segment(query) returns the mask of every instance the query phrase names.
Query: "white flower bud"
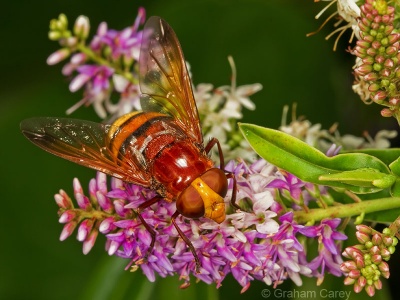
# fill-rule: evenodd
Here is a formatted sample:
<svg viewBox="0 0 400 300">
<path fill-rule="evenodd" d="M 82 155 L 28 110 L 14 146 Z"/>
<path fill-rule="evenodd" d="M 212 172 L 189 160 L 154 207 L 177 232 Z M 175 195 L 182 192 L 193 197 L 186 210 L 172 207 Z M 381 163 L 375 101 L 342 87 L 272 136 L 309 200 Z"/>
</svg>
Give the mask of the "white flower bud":
<svg viewBox="0 0 400 300">
<path fill-rule="evenodd" d="M 70 50 L 66 48 L 62 48 L 53 53 L 48 57 L 46 62 L 47 62 L 48 65 L 52 65 L 56 64 L 70 56 Z"/>
<path fill-rule="evenodd" d="M 88 17 L 82 15 L 78 17 L 74 25 L 74 34 L 78 37 L 82 39 L 86 39 L 88 36 L 90 28 L 90 25 Z"/>
</svg>

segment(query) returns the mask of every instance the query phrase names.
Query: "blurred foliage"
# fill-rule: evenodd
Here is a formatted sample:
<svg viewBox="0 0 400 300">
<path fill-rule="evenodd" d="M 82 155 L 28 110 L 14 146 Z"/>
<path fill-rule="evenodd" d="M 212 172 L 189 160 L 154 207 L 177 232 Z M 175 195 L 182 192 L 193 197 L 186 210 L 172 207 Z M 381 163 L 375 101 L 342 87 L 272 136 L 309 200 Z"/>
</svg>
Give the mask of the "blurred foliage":
<svg viewBox="0 0 400 300">
<path fill-rule="evenodd" d="M 149 283 L 140 272 L 132 273 L 123 271 L 126 261 L 108 257 L 103 248 L 104 240 L 100 239 L 90 254 L 82 256 L 81 245 L 73 236 L 63 243 L 58 240 L 62 227 L 57 221 L 57 208 L 52 197 L 61 187 L 71 194 L 73 177 L 79 177 L 84 187 L 95 172 L 50 155 L 29 143 L 19 132 L 19 122 L 24 118 L 36 116 L 64 116 L 65 111 L 82 97 L 81 91 L 71 94 L 68 90 L 68 82 L 60 73 L 60 66 L 50 67 L 45 64 L 47 56 L 57 49 L 57 44 L 47 39 L 49 20 L 64 12 L 72 23 L 81 13 L 90 17 L 92 34 L 102 20 L 107 21 L 110 28 L 122 29 L 133 23 L 139 5 L 145 6 L 148 15 L 159 15 L 170 23 L 180 39 L 186 58 L 190 63 L 195 83 L 208 82 L 217 86 L 229 84 L 230 72 L 227 56 L 232 55 L 236 62 L 239 85 L 258 82 L 263 83 L 264 89 L 253 97 L 258 110 L 246 113 L 244 121 L 274 128 L 279 127 L 283 105 L 298 102 L 298 114 L 305 114 L 314 123 L 321 123 L 326 128 L 338 120 L 341 132 L 360 135 L 364 129 L 372 133 L 383 128 L 396 128 L 394 120 L 380 118 L 378 107 L 364 105 L 351 90 L 353 58 L 346 51 L 348 35 L 342 38 L 337 51 L 332 52 L 333 40 L 325 41 L 323 37 L 332 31 L 331 22 L 316 36 L 306 38 L 306 33 L 316 30 L 322 22 L 313 18 L 325 4 L 294 0 L 177 0 L 119 1 L 91 0 L 45 1 L 40 2 L 20 1 L 8 1 L 2 5 L 0 21 L 0 35 L 2 39 L 0 50 L 2 78 L 0 82 L 0 135 L 2 139 L 1 156 L 1 190 L 2 206 L 0 220 L 2 243 L 0 250 L 0 299 L 172 299 L 218 299 L 248 298 L 261 299 L 261 291 L 267 287 L 262 283 L 254 283 L 244 295 L 239 295 L 241 287 L 230 277 L 217 292 L 213 286 L 193 283 L 189 289 L 180 292 L 178 278 L 158 279 L 155 284 Z M 71 117 L 98 120 L 91 108 L 81 108 Z M 322 286 L 332 289 L 337 281 L 336 289 L 345 290 L 340 281 L 330 276 Z M 306 282 L 302 289 L 316 291 L 315 280 Z M 280 289 L 295 288 L 286 283 Z M 378 293 L 376 297 L 385 296 L 386 290 Z M 366 296 L 352 294 L 350 299 Z"/>
</svg>

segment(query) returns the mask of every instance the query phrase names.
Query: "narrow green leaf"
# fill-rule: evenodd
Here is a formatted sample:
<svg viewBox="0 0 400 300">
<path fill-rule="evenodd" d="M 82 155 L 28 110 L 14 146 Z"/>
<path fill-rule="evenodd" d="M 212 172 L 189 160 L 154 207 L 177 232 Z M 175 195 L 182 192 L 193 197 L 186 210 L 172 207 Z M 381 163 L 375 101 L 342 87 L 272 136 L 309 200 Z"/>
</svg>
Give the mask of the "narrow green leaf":
<svg viewBox="0 0 400 300">
<path fill-rule="evenodd" d="M 183 289 L 178 288 L 184 282 L 177 276 L 169 276 L 165 278 L 158 277 L 156 281 L 156 287 L 151 299 L 166 300 L 172 299 L 177 300 L 187 300 L 185 299 L 198 300 L 206 299 L 213 300 L 219 300 L 219 291 L 214 283 L 208 284 L 201 281 L 197 283 L 194 277 L 189 288 Z"/>
<path fill-rule="evenodd" d="M 372 187 L 384 188 L 388 188 L 392 186 L 396 179 L 394 175 L 382 173 L 374 169 L 367 168 L 363 168 L 357 170 L 347 171 L 331 174 L 325 174 L 320 176 L 319 179 L 323 181 L 335 181 L 357 186 Z"/>
<path fill-rule="evenodd" d="M 140 299 L 142 300 L 151 299 L 151 295 L 154 290 L 154 283 L 149 284 L 147 279 L 140 271 L 134 272 L 124 271 L 128 261 L 117 257 L 111 257 L 105 256 L 99 263 L 93 273 L 93 275 L 88 280 L 84 294 L 80 295 L 80 299 L 111 299 L 120 300 L 125 299 L 132 293 L 131 291 L 132 287 L 134 295 L 141 295 L 141 298 L 129 297 L 131 299 Z M 148 295 L 145 298 L 144 295 Z"/>
<path fill-rule="evenodd" d="M 376 157 L 381 160 L 381 161 L 387 165 L 388 165 L 398 158 L 400 157 L 400 148 L 392 148 L 388 149 L 362 149 L 352 150 L 351 153 L 363 153 L 371 155 Z M 346 153 L 351 151 L 345 151 L 342 153 Z"/>
<path fill-rule="evenodd" d="M 364 220 L 367 221 L 386 224 L 394 222 L 398 217 L 400 214 L 400 210 L 399 208 L 395 208 L 393 209 L 373 212 L 365 215 Z"/>
<path fill-rule="evenodd" d="M 395 197 L 399 197 L 400 195 L 400 178 L 397 178 L 395 183 L 394 184 L 391 189 L 391 195 Z"/>
<path fill-rule="evenodd" d="M 395 175 L 400 176 L 400 158 L 398 158 L 393 161 L 393 162 L 389 164 L 389 167 Z"/>
<path fill-rule="evenodd" d="M 257 153 L 262 157 L 274 165 L 287 171 L 305 181 L 313 183 L 348 189 L 356 193 L 368 193 L 377 192 L 383 188 L 372 186 L 359 186 L 338 181 L 328 181 L 320 180 L 320 176 L 328 174 L 333 174 L 345 171 L 354 171 L 360 169 L 367 168 L 374 169 L 382 173 L 389 174 L 389 169 L 382 161 L 375 157 L 364 153 L 350 153 L 340 154 L 333 157 L 328 157 L 318 150 L 298 139 L 280 131 L 249 124 L 242 123 L 238 125 L 246 139 Z"/>
</svg>

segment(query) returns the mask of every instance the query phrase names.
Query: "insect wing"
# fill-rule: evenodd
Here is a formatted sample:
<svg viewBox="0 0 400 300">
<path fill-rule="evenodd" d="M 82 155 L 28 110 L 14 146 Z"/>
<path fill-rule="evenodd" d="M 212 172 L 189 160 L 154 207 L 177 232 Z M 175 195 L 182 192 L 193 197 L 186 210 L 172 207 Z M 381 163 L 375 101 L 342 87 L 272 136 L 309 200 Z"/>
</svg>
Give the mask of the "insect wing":
<svg viewBox="0 0 400 300">
<path fill-rule="evenodd" d="M 81 120 L 62 118 L 49 118 L 45 117 L 28 119 L 21 122 L 21 131 L 29 140 L 46 151 L 76 163 L 105 173 L 120 179 L 147 187 L 150 183 L 150 174 L 146 173 L 143 168 L 132 160 L 126 159 L 122 159 L 113 155 L 108 142 L 107 136 L 112 126 Z M 113 131 L 118 132 L 118 130 Z"/>
<path fill-rule="evenodd" d="M 179 126 L 196 142 L 202 143 L 202 136 L 198 113 L 192 89 L 189 75 L 179 42 L 172 28 L 162 19 L 158 17 L 151 17 L 147 22 L 143 31 L 143 38 L 140 55 L 140 75 L 139 79 L 142 96 L 141 103 L 143 111 L 155 111 L 171 115 Z"/>
</svg>

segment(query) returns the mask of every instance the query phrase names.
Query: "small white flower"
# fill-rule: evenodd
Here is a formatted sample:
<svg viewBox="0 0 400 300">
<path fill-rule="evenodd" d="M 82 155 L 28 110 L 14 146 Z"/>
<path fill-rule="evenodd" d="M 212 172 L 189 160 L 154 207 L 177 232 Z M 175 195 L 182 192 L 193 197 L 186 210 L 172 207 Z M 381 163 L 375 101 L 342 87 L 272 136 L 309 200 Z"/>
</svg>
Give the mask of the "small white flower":
<svg viewBox="0 0 400 300">
<path fill-rule="evenodd" d="M 346 21 L 353 24 L 357 24 L 357 20 L 360 16 L 361 11 L 357 4 L 358 0 L 338 0 L 337 2 L 338 12 L 341 17 Z"/>
<path fill-rule="evenodd" d="M 334 48 L 335 51 L 339 39 L 344 33 L 347 29 L 351 28 L 353 32 L 349 42 L 351 42 L 354 34 L 358 38 L 356 39 L 360 39 L 358 23 L 358 19 L 360 16 L 360 9 L 356 3 L 359 0 L 321 0 L 330 2 L 327 6 L 322 9 L 315 17 L 317 19 L 331 6 L 335 3 L 337 3 L 337 11 L 332 14 L 327 18 L 319 29 L 315 32 L 308 34 L 309 36 L 317 32 L 331 19 L 337 14 L 342 18 L 333 25 L 336 29 L 325 38 L 326 40 L 335 34 L 339 32 L 339 34 L 335 41 Z M 344 26 L 338 27 L 343 21 L 348 22 Z M 318 0 L 314 2 L 319 2 Z"/>
<path fill-rule="evenodd" d="M 232 76 L 231 85 L 219 87 L 213 90 L 213 85 L 209 84 L 200 84 L 195 87 L 193 91 L 201 121 L 205 140 L 209 139 L 213 137 L 218 139 L 224 154 L 226 160 L 233 159 L 240 157 L 248 161 L 254 160 L 256 156 L 254 152 L 245 140 L 236 140 L 232 143 L 236 145 L 231 147 L 229 139 L 237 133 L 236 120 L 243 118 L 242 112 L 243 107 L 254 110 L 256 105 L 250 100 L 250 96 L 262 88 L 261 84 L 253 84 L 236 87 L 236 69 L 232 57 L 228 57 L 232 70 Z M 214 149 L 210 156 L 215 160 L 218 160 L 218 154 Z"/>
<path fill-rule="evenodd" d="M 397 131 L 393 130 L 381 130 L 376 134 L 374 139 L 372 139 L 369 135 L 365 135 L 368 142 L 363 145 L 363 148 L 372 148 L 383 149 L 388 148 L 390 147 L 390 143 L 387 139 L 392 139 L 396 137 L 397 135 Z"/>
<path fill-rule="evenodd" d="M 262 85 L 260 83 L 250 84 L 237 87 L 236 84 L 236 68 L 232 57 L 229 55 L 228 60 L 231 66 L 232 71 L 231 84 L 230 86 L 224 86 L 217 88 L 217 92 L 221 92 L 221 94 L 225 96 L 227 100 L 225 106 L 229 108 L 235 107 L 234 108 L 241 111 L 241 105 L 250 110 L 255 110 L 255 104 L 251 101 L 249 97 L 262 89 Z"/>
<path fill-rule="evenodd" d="M 327 135 L 327 131 L 321 129 L 321 124 L 317 123 L 317 124 L 312 125 L 307 132 L 305 138 L 305 142 L 310 145 L 315 146 L 317 145 L 318 141 L 319 140 Z"/>
<path fill-rule="evenodd" d="M 109 93 L 105 91 L 103 91 L 101 92 L 96 94 L 89 100 L 93 103 L 93 107 L 95 111 L 100 118 L 105 119 L 107 116 L 107 112 L 104 107 L 103 104 L 108 98 L 109 100 Z"/>
<path fill-rule="evenodd" d="M 130 82 L 123 76 L 118 74 L 113 74 L 112 79 L 113 79 L 114 87 L 117 92 L 122 93 L 125 91 L 128 86 Z"/>
<path fill-rule="evenodd" d="M 262 195 L 264 196 L 256 201 L 253 205 L 253 213 L 244 212 L 240 212 L 230 215 L 232 220 L 232 224 L 238 229 L 243 228 L 248 228 L 255 225 L 258 232 L 266 234 L 276 233 L 279 228 L 279 224 L 274 220 L 272 218 L 276 217 L 276 213 L 269 210 L 268 209 L 274 201 L 269 201 L 269 198 L 272 198 L 272 195 Z M 267 193 L 271 193 L 267 191 Z"/>
<path fill-rule="evenodd" d="M 301 117 L 297 118 L 296 113 L 296 104 L 294 104 L 292 110 L 293 110 L 292 115 L 292 120 L 288 125 L 287 122 L 288 106 L 285 106 L 283 110 L 282 124 L 279 128 L 279 130 L 291 135 L 304 141 L 308 144 L 314 147 L 318 147 L 319 141 L 324 138 L 329 138 L 329 133 L 325 130 L 321 130 L 321 124 L 318 123 L 313 125 L 310 121 Z"/>
<path fill-rule="evenodd" d="M 132 83 L 123 76 L 117 74 L 113 74 L 112 78 L 115 90 L 120 94 L 120 98 L 116 104 L 112 103 L 109 98 L 106 99 L 104 105 L 109 114 L 113 115 L 114 118 L 136 110 L 136 111 L 141 110 L 140 101 L 140 97 L 139 86 Z"/>
<path fill-rule="evenodd" d="M 300 139 L 312 146 L 317 148 L 325 153 L 334 144 L 341 147 L 345 150 L 349 150 L 371 148 L 378 148 L 382 149 L 390 147 L 390 142 L 387 140 L 397 137 L 397 131 L 382 130 L 377 133 L 374 139 L 365 133 L 363 137 L 354 136 L 349 134 L 341 135 L 337 128 L 337 124 L 335 124 L 328 130 L 321 129 L 321 124 L 312 124 L 309 120 L 297 118 L 295 114 L 296 104 L 293 107 L 292 123 L 286 125 L 288 110 L 288 106 L 285 106 L 283 111 L 282 124 L 279 129 L 284 132 Z"/>
<path fill-rule="evenodd" d="M 225 161 L 232 160 L 239 158 L 243 159 L 243 160 L 248 162 L 252 162 L 256 160 L 258 156 L 250 146 L 247 141 L 243 139 L 238 147 L 231 149 L 229 145 L 225 144 L 221 145 L 222 149 L 222 151 L 224 154 Z"/>
<path fill-rule="evenodd" d="M 274 200 L 271 193 L 269 191 L 265 191 L 254 195 L 256 201 L 253 206 L 254 214 L 258 217 L 259 221 L 256 225 L 256 230 L 261 233 L 268 234 L 277 232 L 279 228 L 279 224 L 271 218 L 276 217 L 276 213 L 268 210 L 271 205 L 273 204 Z"/>
<path fill-rule="evenodd" d="M 345 134 L 340 138 L 341 144 L 344 148 L 345 149 L 357 149 L 361 148 L 362 144 L 364 143 L 364 139 L 363 138 L 348 134 Z"/>
<path fill-rule="evenodd" d="M 203 121 L 203 126 L 208 129 L 205 138 L 209 138 L 213 137 L 217 138 L 220 142 L 225 142 L 226 140 L 226 132 L 228 132 L 232 130 L 229 120 L 225 115 L 218 112 L 210 112 L 205 118 Z"/>
<path fill-rule="evenodd" d="M 207 104 L 208 104 L 210 99 L 211 99 L 212 94 L 211 93 L 213 89 L 213 85 L 208 83 L 201 83 L 194 87 L 193 91 L 194 97 L 196 101 L 197 107 L 199 111 L 206 111 Z"/>
</svg>

